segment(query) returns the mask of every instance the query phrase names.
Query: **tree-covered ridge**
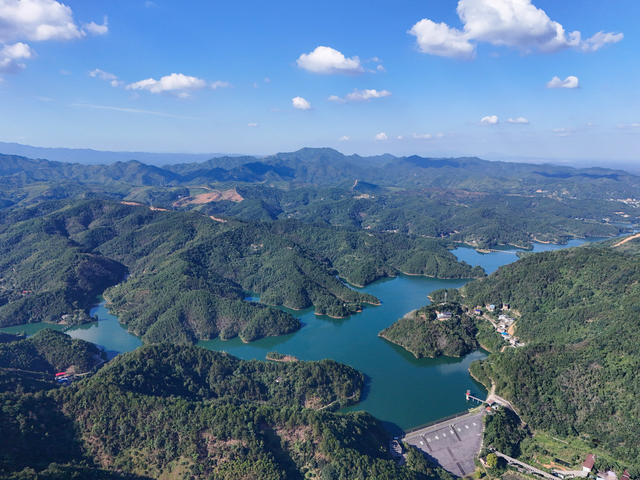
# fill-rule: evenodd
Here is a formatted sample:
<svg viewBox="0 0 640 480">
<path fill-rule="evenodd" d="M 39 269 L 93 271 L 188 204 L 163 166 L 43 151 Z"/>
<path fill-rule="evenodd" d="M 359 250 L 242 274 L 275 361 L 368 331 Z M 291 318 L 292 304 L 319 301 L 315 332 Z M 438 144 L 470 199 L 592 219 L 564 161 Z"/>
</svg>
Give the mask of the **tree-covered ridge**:
<svg viewBox="0 0 640 480">
<path fill-rule="evenodd" d="M 460 357 L 478 348 L 476 336 L 478 330 L 474 320 L 465 313 L 459 305 L 449 303 L 437 305 L 428 305 L 409 313 L 378 334 L 382 337 L 401 346 L 418 358 L 428 357 L 433 358 L 443 355 L 454 357 Z M 437 319 L 437 312 L 444 313 L 451 313 L 451 318 Z"/>
<path fill-rule="evenodd" d="M 365 379 L 361 373 L 348 366 L 329 360 L 314 362 L 302 362 L 282 363 L 259 361 L 244 361 L 225 353 L 216 352 L 193 346 L 152 345 L 140 348 L 132 352 L 118 356 L 89 380 L 92 387 L 99 384 L 101 388 L 117 388 L 123 391 L 155 396 L 178 396 L 193 400 L 218 399 L 229 401 L 252 401 L 282 407 L 295 405 L 311 407 L 317 409 L 330 406 L 336 407 L 359 402 Z"/>
<path fill-rule="evenodd" d="M 529 255 L 515 263 L 501 268 L 489 277 L 466 285 L 462 291 L 470 304 L 509 302 L 520 314 L 516 334 L 527 342 L 527 346 L 491 355 L 486 361 L 472 365 L 473 375 L 487 384 L 495 382 L 498 393 L 513 401 L 525 420 L 533 427 L 565 435 L 584 435 L 619 458 L 638 466 L 640 447 L 638 443 L 640 410 L 636 397 L 640 384 L 637 372 L 640 367 L 640 322 L 638 312 L 640 301 L 640 245 L 634 240 L 616 247 L 617 240 L 567 250 Z"/>
<path fill-rule="evenodd" d="M 290 218 L 377 231 L 395 231 L 431 237 L 442 237 L 484 248 L 506 244 L 526 246 L 535 240 L 562 242 L 574 237 L 613 236 L 623 229 L 618 223 L 638 220 L 637 202 L 640 197 L 640 177 L 616 170 L 594 168 L 578 169 L 568 167 L 485 161 L 475 158 L 434 159 L 414 156 L 398 158 L 388 155 L 373 157 L 345 156 L 331 149 L 303 149 L 299 151 L 264 157 L 219 157 L 206 162 L 156 167 L 134 161 L 100 165 L 81 165 L 0 155 L 0 208 L 16 205 L 28 205 L 44 200 L 91 195 L 107 196 L 167 208 L 196 208 L 214 215 L 261 221 Z M 204 203 L 182 202 L 190 196 L 217 189 L 235 189 L 243 200 L 239 202 L 220 199 Z"/>
<path fill-rule="evenodd" d="M 286 364 L 242 361 L 226 355 L 196 348 L 163 345 L 144 347 L 118 358 L 91 378 L 48 393 L 0 395 L 0 420 L 4 432 L 0 439 L 0 475 L 11 478 L 34 478 L 33 471 L 48 471 L 41 478 L 57 478 L 49 472 L 97 472 L 96 478 L 129 478 L 129 474 L 145 478 L 234 479 L 242 478 L 279 479 L 300 479 L 310 475 L 317 478 L 352 479 L 360 478 L 433 480 L 450 477 L 446 472 L 414 457 L 406 466 L 398 466 L 387 452 L 388 437 L 379 422 L 366 413 L 338 414 L 324 408 L 333 397 L 353 402 L 359 397 L 346 398 L 346 393 L 361 393 L 363 376 L 351 368 L 331 362 L 299 362 Z M 308 402 L 322 397 L 322 402 Z"/>
<path fill-rule="evenodd" d="M 456 278 L 482 275 L 482 270 L 461 263 L 438 241 L 407 236 L 344 230 L 289 221 L 265 223 L 247 222 L 219 222 L 199 213 L 160 211 L 138 206 L 100 200 L 81 200 L 69 203 L 40 204 L 34 207 L 4 212 L 0 226 L 0 244 L 5 243 L 4 270 L 6 289 L 0 319 L 5 324 L 42 320 L 59 321 L 87 318 L 87 311 L 97 294 L 129 273 L 128 279 L 105 292 L 110 305 L 131 330 L 151 343 L 165 341 L 189 343 L 199 339 L 240 337 L 245 341 L 294 331 L 300 324 L 291 315 L 263 304 L 301 309 L 313 306 L 318 314 L 342 317 L 361 310 L 365 303 L 376 304 L 378 299 L 349 288 L 337 276 L 358 284 L 365 284 L 383 276 L 396 275 L 399 271 Z M 262 305 L 244 301 L 245 291 L 260 293 Z M 12 248 L 19 239 L 20 248 Z"/>
<path fill-rule="evenodd" d="M 336 187 L 323 187 L 311 186 L 293 189 L 248 185 L 237 187 L 245 200 L 241 202 L 213 202 L 194 207 L 210 214 L 246 219 L 260 219 L 295 218 L 308 223 L 320 222 L 336 226 L 365 229 L 369 231 L 393 231 L 435 238 L 444 237 L 451 241 L 467 243 L 482 248 L 487 248 L 505 244 L 527 246 L 534 240 L 564 242 L 572 238 L 613 236 L 622 230 L 604 218 L 624 220 L 623 215 L 638 216 L 634 207 L 608 199 L 577 199 L 542 193 L 524 194 L 507 194 L 495 191 L 450 190 L 437 187 L 421 188 L 409 188 L 402 186 L 367 188 L 364 194 L 358 188 L 359 182 L 355 187 L 343 185 Z"/>
<path fill-rule="evenodd" d="M 63 333 L 49 329 L 45 329 L 28 338 L 0 344 L 0 369 L 10 369 L 34 372 L 53 373 L 66 370 L 73 366 L 77 373 L 89 372 L 93 367 L 103 359 L 103 353 L 98 347 L 91 343 L 78 339 L 74 339 Z"/>
</svg>

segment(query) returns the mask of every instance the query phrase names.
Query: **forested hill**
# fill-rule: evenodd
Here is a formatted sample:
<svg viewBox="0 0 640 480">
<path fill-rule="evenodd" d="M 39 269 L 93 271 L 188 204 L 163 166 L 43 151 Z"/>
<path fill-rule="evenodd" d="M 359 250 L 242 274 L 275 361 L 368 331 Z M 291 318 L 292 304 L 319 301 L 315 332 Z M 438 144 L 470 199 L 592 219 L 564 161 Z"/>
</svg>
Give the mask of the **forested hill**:
<svg viewBox="0 0 640 480">
<path fill-rule="evenodd" d="M 498 393 L 512 400 L 529 424 L 537 428 L 568 435 L 585 435 L 621 459 L 640 467 L 640 423 L 640 406 L 636 399 L 640 387 L 640 330 L 640 240 L 634 237 L 626 241 L 616 240 L 565 250 L 525 256 L 516 263 L 503 267 L 487 278 L 467 284 L 462 291 L 465 303 L 476 305 L 509 303 L 512 309 L 521 315 L 517 321 L 516 334 L 528 345 L 492 355 L 485 361 L 472 367 L 474 374 L 488 384 L 491 379 L 496 383 Z"/>
<path fill-rule="evenodd" d="M 67 371 L 82 374 L 89 372 L 104 361 L 103 352 L 93 344 L 82 340 L 70 338 L 67 334 L 47 329 L 45 329 L 28 338 L 5 334 L 0 335 L 0 393 L 9 391 L 30 392 L 55 388 L 57 385 L 53 377 L 54 372 Z"/>
<path fill-rule="evenodd" d="M 98 293 L 122 281 L 127 272 L 127 280 L 104 292 L 111 306 L 131 330 L 148 342 L 166 341 L 188 343 L 197 339 L 241 337 L 245 341 L 293 332 L 300 324 L 290 314 L 264 304 L 300 309 L 313 306 L 318 314 L 342 317 L 361 310 L 365 304 L 377 304 L 377 298 L 353 290 L 338 279 L 337 274 L 355 284 L 366 284 L 378 278 L 403 272 L 451 278 L 465 278 L 484 275 L 482 270 L 459 262 L 442 241 L 399 235 L 347 230 L 288 221 L 265 223 L 231 221 L 221 222 L 197 212 L 173 212 L 102 200 L 79 200 L 74 202 L 45 202 L 28 209 L 10 209 L 0 215 L 0 325 L 8 325 L 40 321 L 75 323 L 85 321 Z M 261 294 L 262 304 L 243 301 L 247 291 Z"/>
<path fill-rule="evenodd" d="M 51 374 L 73 368 L 76 373 L 84 373 L 89 371 L 104 358 L 101 350 L 93 344 L 79 339 L 72 339 L 64 333 L 48 329 L 45 329 L 28 338 L 17 337 L 11 342 L 0 343 L 0 369 L 8 369 L 47 373 Z"/>
<path fill-rule="evenodd" d="M 351 368 L 331 361 L 283 363 L 242 361 L 227 355 L 198 348 L 163 345 L 143 347 L 115 359 L 90 379 L 78 382 L 67 388 L 36 394 L 0 393 L 0 423 L 3 427 L 0 442 L 0 477 L 13 479 L 66 478 L 59 472 L 76 473 L 75 478 L 177 478 L 234 480 L 240 478 L 268 480 L 300 479 L 306 476 L 344 480 L 358 478 L 421 480 L 451 479 L 447 473 L 430 465 L 421 455 L 411 450 L 406 466 L 398 466 L 387 452 L 388 438 L 379 422 L 366 413 L 339 414 L 331 412 L 340 405 L 358 401 L 363 385 L 363 376 Z"/>
</svg>

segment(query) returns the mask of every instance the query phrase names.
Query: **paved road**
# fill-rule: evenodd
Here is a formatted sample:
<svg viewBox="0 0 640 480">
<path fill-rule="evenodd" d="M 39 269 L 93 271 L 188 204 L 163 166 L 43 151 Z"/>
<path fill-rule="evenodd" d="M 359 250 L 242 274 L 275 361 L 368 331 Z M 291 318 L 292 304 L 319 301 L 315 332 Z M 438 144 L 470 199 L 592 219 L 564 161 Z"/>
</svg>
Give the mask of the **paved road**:
<svg viewBox="0 0 640 480">
<path fill-rule="evenodd" d="M 481 449 L 482 443 L 484 409 L 478 412 L 469 414 L 459 417 L 409 433 L 405 436 L 404 441 L 416 447 L 434 459 L 443 467 L 450 472 L 461 477 L 471 474 L 475 469 L 475 459 Z"/>
<path fill-rule="evenodd" d="M 539 469 L 516 459 L 506 455 L 498 451 L 493 452 L 499 457 L 503 458 L 510 464 L 519 466 L 525 469 L 530 473 L 536 474 L 549 480 L 557 480 L 558 477 L 555 476 Z"/>
</svg>

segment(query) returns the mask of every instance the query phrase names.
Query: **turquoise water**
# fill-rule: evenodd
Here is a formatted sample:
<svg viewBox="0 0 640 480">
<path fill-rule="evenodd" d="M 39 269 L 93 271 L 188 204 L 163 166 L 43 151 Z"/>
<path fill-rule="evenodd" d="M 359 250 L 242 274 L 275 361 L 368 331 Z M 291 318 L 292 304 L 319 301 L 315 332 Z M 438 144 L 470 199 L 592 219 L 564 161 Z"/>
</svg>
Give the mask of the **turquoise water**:
<svg viewBox="0 0 640 480">
<path fill-rule="evenodd" d="M 434 290 L 442 288 L 456 288 L 465 284 L 466 280 L 443 280 L 414 276 L 403 276 L 381 280 L 358 290 L 372 294 L 381 300 L 381 305 L 368 307 L 361 312 L 345 319 L 333 319 L 323 316 L 316 316 L 311 309 L 303 311 L 290 311 L 304 324 L 300 330 L 290 335 L 266 338 L 249 344 L 242 343 L 239 339 L 203 341 L 198 344 L 207 349 L 225 351 L 244 359 L 264 359 L 268 352 L 273 351 L 293 355 L 302 360 L 317 360 L 328 358 L 347 364 L 363 372 L 367 378 L 366 394 L 362 402 L 346 410 L 366 410 L 388 424 L 390 428 L 408 429 L 469 408 L 464 395 L 469 388 L 475 396 L 484 397 L 487 391 L 468 375 L 470 362 L 487 357 L 483 351 L 476 351 L 463 358 L 416 359 L 413 355 L 379 337 L 378 333 L 408 312 L 428 303 L 427 295 Z M 101 345 L 112 356 L 121 352 L 131 351 L 141 345 L 140 339 L 129 333 L 101 303 L 91 311 L 100 321 L 68 329 L 67 334 Z M 517 250 L 502 250 L 481 254 L 470 248 L 460 247 L 452 252 L 461 260 L 473 265 L 480 265 L 489 273 L 504 265 L 517 260 Z M 1 329 L 7 331 L 33 333 L 42 328 L 51 328 L 50 324 L 34 324 Z M 585 240 L 574 240 L 567 245 L 535 244 L 534 252 L 552 250 L 583 244 Z M 252 293 L 251 300 L 258 300 Z"/>
<path fill-rule="evenodd" d="M 264 359 L 268 352 L 273 351 L 293 355 L 302 360 L 317 360 L 328 358 L 347 364 L 363 372 L 367 377 L 367 391 L 364 400 L 348 410 L 366 410 L 384 421 L 405 429 L 469 408 L 463 393 L 469 388 L 481 397 L 487 392 L 470 377 L 467 370 L 472 361 L 487 356 L 482 352 L 475 352 L 462 359 L 443 358 L 418 360 L 411 354 L 379 337 L 378 333 L 409 311 L 428 303 L 427 295 L 435 289 L 461 287 L 466 281 L 439 280 L 421 277 L 400 276 L 396 278 L 378 281 L 360 290 L 375 295 L 383 304 L 366 308 L 360 313 L 340 320 L 315 315 L 312 310 L 293 312 L 304 325 L 299 331 L 286 336 L 265 338 L 249 344 L 242 343 L 239 339 L 202 341 L 198 345 L 214 350 L 224 351 L 245 359 Z"/>
<path fill-rule="evenodd" d="M 493 250 L 489 253 L 481 253 L 471 248 L 463 247 L 459 247 L 452 251 L 460 261 L 464 261 L 474 266 L 478 265 L 483 267 L 488 274 L 492 273 L 501 266 L 514 262 L 518 259 L 517 253 L 523 251 L 516 249 Z M 556 250 L 579 246 L 585 243 L 599 240 L 597 239 L 574 239 L 564 245 L 535 243 L 531 251 L 536 253 L 540 252 Z"/>
<path fill-rule="evenodd" d="M 105 302 L 103 301 L 89 312 L 91 316 L 97 316 L 99 321 L 81 325 L 68 330 L 66 333 L 72 337 L 91 342 L 100 346 L 108 353 L 109 358 L 111 358 L 119 353 L 131 351 L 143 344 L 140 338 L 128 332 L 120 323 L 115 315 L 110 314 L 105 307 Z"/>
<path fill-rule="evenodd" d="M 13 334 L 23 334 L 29 336 L 34 334 L 43 329 L 48 328 L 59 331 L 65 331 L 68 327 L 64 325 L 45 323 L 35 323 L 23 325 L 19 325 L 7 327 L 0 328 L 1 332 Z"/>
</svg>

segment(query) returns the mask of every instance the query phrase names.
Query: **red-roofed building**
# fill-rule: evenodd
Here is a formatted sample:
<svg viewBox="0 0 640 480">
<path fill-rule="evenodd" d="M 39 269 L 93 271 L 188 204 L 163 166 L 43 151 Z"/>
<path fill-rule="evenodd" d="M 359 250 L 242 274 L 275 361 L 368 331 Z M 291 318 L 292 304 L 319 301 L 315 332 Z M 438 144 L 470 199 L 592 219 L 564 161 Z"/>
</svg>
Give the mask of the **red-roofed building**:
<svg viewBox="0 0 640 480">
<path fill-rule="evenodd" d="M 594 466 L 595 462 L 595 456 L 592 454 L 588 454 L 585 460 L 582 465 L 583 469 L 583 471 L 587 472 L 591 472 Z"/>
</svg>

